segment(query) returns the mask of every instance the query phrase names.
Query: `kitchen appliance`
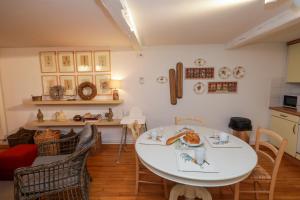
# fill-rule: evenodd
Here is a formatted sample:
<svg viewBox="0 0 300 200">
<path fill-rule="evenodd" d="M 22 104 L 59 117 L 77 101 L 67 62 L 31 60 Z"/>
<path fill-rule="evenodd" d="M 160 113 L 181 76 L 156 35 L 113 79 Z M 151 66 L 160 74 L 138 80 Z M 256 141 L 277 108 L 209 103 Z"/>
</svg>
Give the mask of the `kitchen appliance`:
<svg viewBox="0 0 300 200">
<path fill-rule="evenodd" d="M 283 106 L 286 107 L 296 109 L 299 111 L 300 109 L 300 95 L 284 95 L 283 98 Z"/>
</svg>

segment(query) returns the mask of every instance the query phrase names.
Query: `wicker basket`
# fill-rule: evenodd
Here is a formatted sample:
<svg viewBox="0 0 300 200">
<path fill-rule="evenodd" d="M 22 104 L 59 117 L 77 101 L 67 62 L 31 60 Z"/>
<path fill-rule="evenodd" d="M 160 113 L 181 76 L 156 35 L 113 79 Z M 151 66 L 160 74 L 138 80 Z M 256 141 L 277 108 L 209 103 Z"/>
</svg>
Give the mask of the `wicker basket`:
<svg viewBox="0 0 300 200">
<path fill-rule="evenodd" d="M 56 140 L 59 140 L 60 138 L 60 132 L 59 130 L 55 130 L 47 129 L 43 131 L 37 131 L 34 136 L 34 140 L 35 144 L 39 145 L 39 144 Z M 47 145 L 46 149 L 45 151 L 49 152 L 49 155 L 57 155 L 59 153 L 60 149 L 59 150 L 59 145 L 55 144 L 51 145 Z"/>
<path fill-rule="evenodd" d="M 22 144 L 32 144 L 34 143 L 33 139 L 34 133 L 35 135 L 36 130 L 32 130 L 24 129 L 22 126 L 17 132 L 13 134 L 8 136 L 7 139 L 10 147 L 17 146 L 15 145 Z"/>
</svg>

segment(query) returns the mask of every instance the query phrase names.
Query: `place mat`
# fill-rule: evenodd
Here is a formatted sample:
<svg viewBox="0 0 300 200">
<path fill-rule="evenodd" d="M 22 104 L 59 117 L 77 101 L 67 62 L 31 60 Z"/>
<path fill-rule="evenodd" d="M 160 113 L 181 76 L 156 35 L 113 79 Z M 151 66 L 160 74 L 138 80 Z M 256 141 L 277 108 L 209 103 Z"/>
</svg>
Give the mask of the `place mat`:
<svg viewBox="0 0 300 200">
<path fill-rule="evenodd" d="M 166 145 L 166 139 L 163 137 L 161 137 L 157 140 L 152 140 L 151 137 L 147 136 L 145 137 L 147 138 L 143 138 L 143 139 L 139 141 L 139 144 L 148 145 Z"/>
<path fill-rule="evenodd" d="M 213 166 L 213 163 L 208 162 L 210 161 L 205 162 L 201 165 L 197 164 L 194 160 L 195 156 L 194 150 L 184 150 L 182 151 L 176 151 L 177 166 L 179 171 L 190 172 L 197 172 L 212 173 L 216 173 L 220 172 Z"/>
<path fill-rule="evenodd" d="M 226 143 L 222 143 L 218 140 L 220 139 L 213 136 L 215 135 L 205 135 L 205 137 L 209 144 L 212 148 L 242 148 L 242 144 L 237 140 L 235 140 L 230 134 L 229 137 L 229 141 Z"/>
</svg>

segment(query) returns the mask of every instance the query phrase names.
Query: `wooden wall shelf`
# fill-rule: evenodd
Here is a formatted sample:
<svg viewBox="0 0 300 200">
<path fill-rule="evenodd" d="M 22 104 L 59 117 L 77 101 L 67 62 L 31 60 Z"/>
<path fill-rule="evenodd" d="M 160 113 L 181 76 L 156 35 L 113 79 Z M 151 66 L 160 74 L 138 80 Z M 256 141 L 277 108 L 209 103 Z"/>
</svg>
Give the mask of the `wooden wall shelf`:
<svg viewBox="0 0 300 200">
<path fill-rule="evenodd" d="M 93 124 L 97 126 L 121 126 L 120 121 L 122 120 L 118 119 L 114 119 L 111 121 L 103 120 L 92 122 L 84 122 L 80 121 L 78 122 L 70 119 L 65 121 L 46 120 L 42 122 L 38 122 L 37 120 L 27 123 L 26 126 L 31 127 L 67 127 L 72 126 L 74 127 L 79 126 L 83 126 L 87 123 L 89 123 Z"/>
<path fill-rule="evenodd" d="M 87 101 L 83 100 L 76 100 L 72 101 L 64 100 L 57 100 L 59 101 L 53 100 L 45 100 L 39 101 L 25 100 L 23 103 L 26 105 L 118 105 L 123 103 L 123 100 L 91 100 Z"/>
</svg>

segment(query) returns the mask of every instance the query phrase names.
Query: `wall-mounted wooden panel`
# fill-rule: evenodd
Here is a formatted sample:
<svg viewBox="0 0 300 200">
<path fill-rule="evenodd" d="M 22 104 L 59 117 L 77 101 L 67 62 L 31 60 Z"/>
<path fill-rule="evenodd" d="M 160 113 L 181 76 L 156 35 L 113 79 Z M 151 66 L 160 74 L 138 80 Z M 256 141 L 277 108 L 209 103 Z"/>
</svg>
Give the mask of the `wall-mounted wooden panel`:
<svg viewBox="0 0 300 200">
<path fill-rule="evenodd" d="M 177 62 L 176 69 L 176 92 L 177 98 L 182 98 L 183 96 L 183 63 L 179 62 L 178 64 Z"/>
<path fill-rule="evenodd" d="M 176 105 L 177 104 L 176 89 L 176 74 L 175 69 L 170 69 L 169 72 L 169 78 L 170 94 L 170 100 L 172 105 Z"/>
</svg>

